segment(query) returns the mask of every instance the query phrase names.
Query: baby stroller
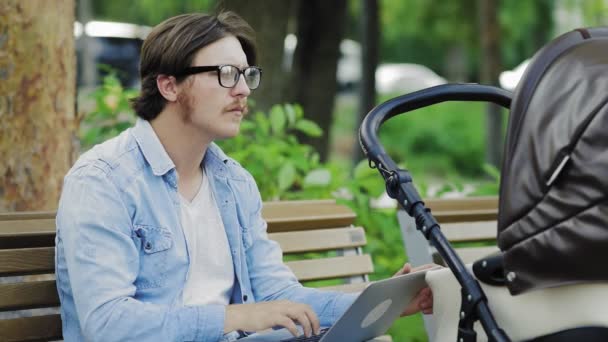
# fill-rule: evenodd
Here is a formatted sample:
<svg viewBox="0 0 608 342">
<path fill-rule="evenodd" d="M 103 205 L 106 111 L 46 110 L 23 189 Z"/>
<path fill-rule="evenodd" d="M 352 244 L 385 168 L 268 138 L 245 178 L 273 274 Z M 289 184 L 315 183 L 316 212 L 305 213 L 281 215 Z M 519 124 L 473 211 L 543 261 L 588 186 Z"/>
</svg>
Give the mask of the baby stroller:
<svg viewBox="0 0 608 342">
<path fill-rule="evenodd" d="M 477 340 L 554 342 L 569 341 L 608 341 L 608 269 L 603 264 L 608 257 L 608 27 L 573 30 L 553 40 L 535 55 L 514 93 L 493 87 L 474 84 L 449 84 L 426 89 L 392 99 L 374 108 L 363 120 L 359 133 L 361 146 L 372 168 L 377 168 L 385 180 L 387 193 L 416 221 L 417 228 L 435 247 L 449 268 L 427 273 L 427 279 L 435 294 L 434 312 L 442 317 L 430 339 L 441 342 L 446 341 L 472 342 Z M 497 239 L 501 252 L 465 266 L 441 232 L 439 225 L 420 197 L 407 170 L 400 169 L 386 153 L 377 136 L 380 125 L 396 115 L 445 101 L 487 101 L 511 109 L 505 145 L 500 188 Z M 461 286 L 460 297 L 456 291 Z"/>
</svg>

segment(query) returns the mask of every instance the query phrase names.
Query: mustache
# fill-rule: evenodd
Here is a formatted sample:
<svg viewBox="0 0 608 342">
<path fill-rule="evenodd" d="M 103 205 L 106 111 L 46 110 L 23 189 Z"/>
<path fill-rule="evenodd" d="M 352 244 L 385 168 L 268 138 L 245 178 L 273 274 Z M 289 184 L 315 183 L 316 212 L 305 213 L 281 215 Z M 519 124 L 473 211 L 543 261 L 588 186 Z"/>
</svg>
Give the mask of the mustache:
<svg viewBox="0 0 608 342">
<path fill-rule="evenodd" d="M 237 110 L 241 111 L 245 116 L 248 113 L 249 109 L 247 102 L 243 102 L 240 101 L 236 102 L 235 102 L 225 107 L 225 111 L 232 111 Z"/>
</svg>

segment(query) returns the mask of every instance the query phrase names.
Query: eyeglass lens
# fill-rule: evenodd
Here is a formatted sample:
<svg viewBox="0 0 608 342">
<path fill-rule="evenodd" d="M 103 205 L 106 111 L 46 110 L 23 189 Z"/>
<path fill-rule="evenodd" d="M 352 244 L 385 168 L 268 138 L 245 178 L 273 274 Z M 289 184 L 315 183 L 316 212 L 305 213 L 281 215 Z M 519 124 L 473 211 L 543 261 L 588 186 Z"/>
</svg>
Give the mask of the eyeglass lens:
<svg viewBox="0 0 608 342">
<path fill-rule="evenodd" d="M 235 66 L 226 65 L 221 67 L 219 72 L 220 78 L 220 82 L 222 86 L 231 88 L 236 85 L 240 77 L 241 71 Z M 259 86 L 260 80 L 260 73 L 259 69 L 252 67 L 248 67 L 243 70 L 244 79 L 247 85 L 250 89 L 255 89 Z"/>
</svg>

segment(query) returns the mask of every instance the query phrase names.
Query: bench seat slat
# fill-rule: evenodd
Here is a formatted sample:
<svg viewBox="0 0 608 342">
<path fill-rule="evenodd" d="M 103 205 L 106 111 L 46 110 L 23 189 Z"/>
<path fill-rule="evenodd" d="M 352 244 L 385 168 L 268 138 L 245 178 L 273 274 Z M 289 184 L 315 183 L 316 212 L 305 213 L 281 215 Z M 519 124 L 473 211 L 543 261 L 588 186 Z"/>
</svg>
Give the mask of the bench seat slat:
<svg viewBox="0 0 608 342">
<path fill-rule="evenodd" d="M 31 274 L 54 273 L 54 247 L 42 247 L 40 248 L 29 248 L 6 250 L 0 250 L 0 276 L 26 275 Z"/>
<path fill-rule="evenodd" d="M 60 304 L 54 279 L 47 281 L 23 282 L 18 283 L 0 284 L 0 311 L 7 311 L 59 306 Z"/>
<path fill-rule="evenodd" d="M 37 316 L 4 320 L 0 320 L 0 341 L 45 341 L 61 339 L 62 337 L 60 314 L 55 314 L 53 315 Z"/>
<path fill-rule="evenodd" d="M 370 255 L 362 255 L 346 256 L 318 259 L 302 260 L 286 262 L 286 264 L 294 273 L 299 281 L 317 280 L 346 277 L 356 275 L 368 274 L 373 272 L 373 265 Z"/>
<path fill-rule="evenodd" d="M 273 233 L 269 233 L 269 238 L 278 242 L 284 254 L 314 251 L 320 251 L 359 247 L 366 245 L 365 231 L 360 227 L 346 228 L 324 229 L 320 230 Z"/>
</svg>

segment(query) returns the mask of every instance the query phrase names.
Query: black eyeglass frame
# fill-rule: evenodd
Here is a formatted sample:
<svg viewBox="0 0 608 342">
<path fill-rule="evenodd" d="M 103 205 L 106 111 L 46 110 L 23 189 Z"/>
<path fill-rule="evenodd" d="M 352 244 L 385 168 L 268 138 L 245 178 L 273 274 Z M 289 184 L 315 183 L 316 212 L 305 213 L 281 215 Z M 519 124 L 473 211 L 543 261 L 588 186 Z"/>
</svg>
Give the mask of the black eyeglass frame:
<svg viewBox="0 0 608 342">
<path fill-rule="evenodd" d="M 256 69 L 259 73 L 259 80 L 258 85 L 254 88 L 248 88 L 251 90 L 257 89 L 261 83 L 262 73 L 262 68 L 255 66 L 249 66 L 243 69 L 233 65 L 227 64 L 221 64 L 223 65 L 205 66 L 194 66 L 183 69 L 182 71 L 174 75 L 176 77 L 183 77 L 195 74 L 214 71 L 217 71 L 218 82 L 222 87 L 227 88 L 234 88 L 238 83 L 242 74 L 245 77 L 245 72 L 249 69 Z M 238 70 L 237 78 L 233 86 L 226 86 L 222 83 L 220 69 L 228 66 L 235 68 Z M 247 86 L 249 87 L 246 81 Z"/>
</svg>

